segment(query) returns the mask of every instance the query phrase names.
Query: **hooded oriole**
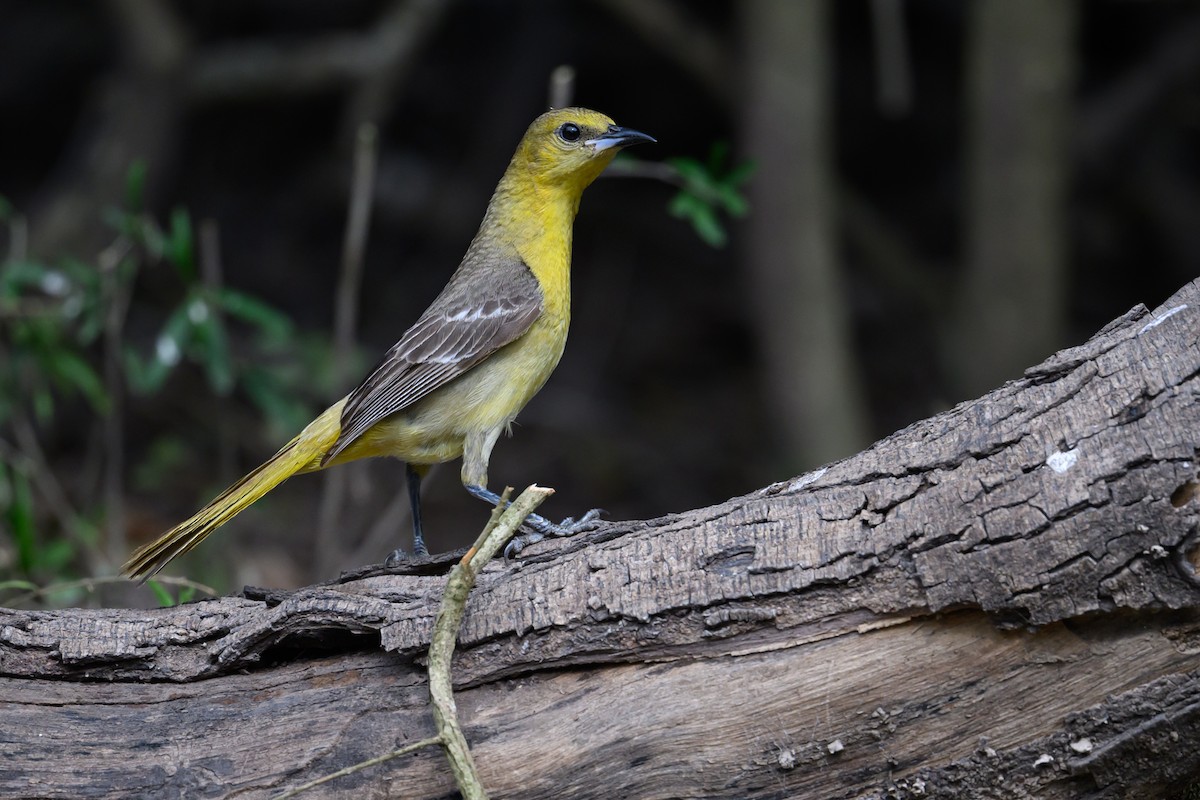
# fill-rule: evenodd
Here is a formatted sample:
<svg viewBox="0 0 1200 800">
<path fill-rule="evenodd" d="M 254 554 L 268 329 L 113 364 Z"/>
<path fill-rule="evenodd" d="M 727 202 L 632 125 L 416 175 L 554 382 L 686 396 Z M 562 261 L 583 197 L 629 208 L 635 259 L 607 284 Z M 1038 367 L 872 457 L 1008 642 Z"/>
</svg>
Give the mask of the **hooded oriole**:
<svg viewBox="0 0 1200 800">
<path fill-rule="evenodd" d="M 564 108 L 543 113 L 529 126 L 489 203 L 478 232 L 444 290 L 355 390 L 322 413 L 271 459 L 233 485 L 189 519 L 134 553 L 123 569 L 131 577 L 147 579 L 290 476 L 361 458 L 389 455 L 405 461 L 412 504 L 415 551 L 425 554 L 419 505 L 419 481 L 430 465 L 462 457 L 461 481 L 471 494 L 494 504 L 500 498 L 486 489 L 489 455 L 497 439 L 550 376 L 563 353 L 569 325 L 572 225 L 583 192 L 622 147 L 656 140 L 641 132 L 616 126 L 608 116 L 581 108 Z M 561 535 L 572 531 L 570 519 L 561 527 L 533 515 L 528 521 L 535 531 Z M 589 512 L 580 522 L 592 520 L 597 512 Z"/>
</svg>

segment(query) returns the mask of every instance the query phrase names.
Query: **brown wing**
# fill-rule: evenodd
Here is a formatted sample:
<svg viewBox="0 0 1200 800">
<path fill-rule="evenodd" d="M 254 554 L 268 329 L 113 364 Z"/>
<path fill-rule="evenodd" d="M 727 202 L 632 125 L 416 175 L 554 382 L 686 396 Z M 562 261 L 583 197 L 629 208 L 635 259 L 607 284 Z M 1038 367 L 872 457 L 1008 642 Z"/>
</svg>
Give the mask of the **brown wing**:
<svg viewBox="0 0 1200 800">
<path fill-rule="evenodd" d="M 516 259 L 499 263 L 464 263 L 438 298 L 391 349 L 357 389 L 350 394 L 342 412 L 340 438 L 322 460 L 327 463 L 380 420 L 407 407 L 480 363 L 495 351 L 521 336 L 542 312 L 542 294 L 537 281 L 524 263 Z"/>
</svg>

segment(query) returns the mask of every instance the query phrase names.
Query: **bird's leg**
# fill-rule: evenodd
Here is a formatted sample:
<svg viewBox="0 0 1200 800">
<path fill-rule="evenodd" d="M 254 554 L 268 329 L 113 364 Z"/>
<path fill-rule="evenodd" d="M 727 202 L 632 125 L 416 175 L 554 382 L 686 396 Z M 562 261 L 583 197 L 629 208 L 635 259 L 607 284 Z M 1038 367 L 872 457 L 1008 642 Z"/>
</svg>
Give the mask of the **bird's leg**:
<svg viewBox="0 0 1200 800">
<path fill-rule="evenodd" d="M 428 467 L 422 466 L 415 466 L 406 462 L 406 480 L 410 503 L 413 527 L 413 544 L 414 554 L 419 557 L 429 556 L 429 552 L 424 541 L 422 523 L 420 503 L 420 486 L 422 478 Z M 394 566 L 404 560 L 406 554 L 403 548 L 396 548 L 385 560 L 386 566 Z"/>
<path fill-rule="evenodd" d="M 461 479 L 464 486 L 470 494 L 494 506 L 500 503 L 501 497 L 487 488 L 487 468 L 491 450 L 506 425 L 501 425 L 480 434 L 469 435 L 465 438 Z M 506 547 L 504 553 L 506 559 L 513 557 L 525 547 L 548 536 L 570 536 L 592 527 L 603 511 L 599 509 L 592 509 L 577 520 L 569 517 L 560 523 L 556 524 L 537 514 L 530 514 L 522 524 L 528 531 L 513 538 Z"/>
<path fill-rule="evenodd" d="M 568 517 L 560 523 L 555 523 L 535 513 L 530 514 L 522 524 L 530 530 L 515 537 L 506 545 L 504 553 L 506 559 L 512 558 L 527 546 L 550 536 L 567 537 L 595 527 L 595 523 L 603 512 L 603 509 L 591 509 L 578 519 Z M 501 502 L 500 496 L 480 485 L 474 484 L 464 484 L 464 488 L 473 496 L 495 506 Z"/>
<path fill-rule="evenodd" d="M 410 500 L 413 528 L 413 544 L 415 556 L 427 557 L 429 552 L 424 540 L 423 533 L 421 510 L 420 488 L 422 479 L 428 470 L 428 466 L 415 466 L 406 462 L 406 480 Z"/>
</svg>

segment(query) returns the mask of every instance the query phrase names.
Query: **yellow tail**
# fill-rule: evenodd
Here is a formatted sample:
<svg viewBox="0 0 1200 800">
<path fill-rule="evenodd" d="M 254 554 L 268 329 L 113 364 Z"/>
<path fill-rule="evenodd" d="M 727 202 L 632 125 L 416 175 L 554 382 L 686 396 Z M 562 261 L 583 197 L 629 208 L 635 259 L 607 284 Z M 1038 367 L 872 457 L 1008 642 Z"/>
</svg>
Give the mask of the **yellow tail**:
<svg viewBox="0 0 1200 800">
<path fill-rule="evenodd" d="M 310 470 L 331 442 L 321 441 L 327 437 L 306 435 L 312 431 L 308 429 L 286 445 L 269 460 L 238 481 L 190 518 L 157 539 L 134 552 L 122 570 L 127 576 L 144 581 L 153 576 L 175 558 L 191 550 L 210 534 L 292 475 Z"/>
</svg>

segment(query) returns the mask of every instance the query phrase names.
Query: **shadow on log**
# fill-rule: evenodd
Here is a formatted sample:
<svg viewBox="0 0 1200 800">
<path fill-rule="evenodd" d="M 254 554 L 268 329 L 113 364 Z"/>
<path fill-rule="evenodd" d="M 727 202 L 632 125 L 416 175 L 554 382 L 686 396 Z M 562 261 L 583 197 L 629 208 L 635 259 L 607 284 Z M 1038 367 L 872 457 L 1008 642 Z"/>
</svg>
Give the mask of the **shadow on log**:
<svg viewBox="0 0 1200 800">
<path fill-rule="evenodd" d="M 1196 573 L 1200 541 L 1200 282 L 1192 282 L 1154 313 L 1137 306 L 1081 346 L 1062 351 L 989 395 L 902 430 L 855 457 L 714 507 L 644 522 L 613 522 L 587 535 L 535 545 L 516 564 L 489 564 L 470 600 L 454 665 L 459 709 L 485 784 L 496 798 L 973 798 L 1148 798 L 1180 793 L 1200 777 L 1200 598 Z M 134 797 L 265 797 L 433 733 L 422 660 L 450 558 L 444 556 L 395 572 L 367 571 L 290 593 L 260 592 L 158 610 L 0 611 L 0 796 L 52 798 Z M 326 784 L 319 797 L 423 798 L 454 795 L 442 754 L 426 751 Z"/>
</svg>

